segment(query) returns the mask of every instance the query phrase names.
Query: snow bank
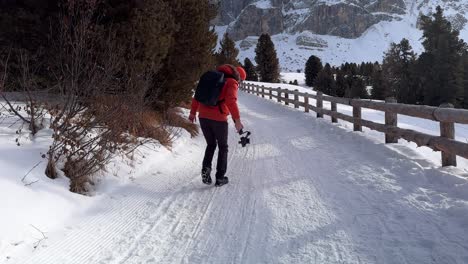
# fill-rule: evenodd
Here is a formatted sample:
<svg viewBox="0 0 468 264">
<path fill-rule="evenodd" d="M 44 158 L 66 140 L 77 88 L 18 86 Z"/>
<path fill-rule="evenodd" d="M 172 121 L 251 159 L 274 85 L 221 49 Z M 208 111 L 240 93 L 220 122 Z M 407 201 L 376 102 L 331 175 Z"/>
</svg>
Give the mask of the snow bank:
<svg viewBox="0 0 468 264">
<path fill-rule="evenodd" d="M 29 136 L 28 131 L 24 131 L 23 135 L 19 136 L 16 131 L 21 127 L 21 122 L 15 117 L 11 116 L 3 120 L 4 114 L 0 120 L 0 206 L 1 210 L 0 225 L 0 263 L 7 259 L 13 260 L 17 256 L 32 253 L 37 248 L 43 247 L 51 234 L 62 233 L 72 226 L 79 224 L 74 219 L 93 213 L 88 211 L 90 207 L 100 203 L 103 199 L 107 199 L 108 193 L 127 184 L 159 167 L 164 167 L 168 160 L 176 158 L 176 155 L 167 149 L 156 143 L 139 148 L 135 153 L 133 161 L 123 157 L 118 157 L 111 162 L 105 171 L 95 177 L 96 189 L 92 197 L 75 194 L 69 191 L 69 180 L 63 176 L 53 180 L 45 176 L 45 171 L 47 160 L 42 157 L 47 151 L 52 141 L 50 129 L 43 129 L 33 138 Z M 186 131 L 176 130 L 180 135 L 176 142 L 175 149 L 189 144 L 190 135 Z M 42 241 L 43 236 L 42 231 L 47 238 Z M 18 137 L 20 146 L 15 142 Z"/>
</svg>

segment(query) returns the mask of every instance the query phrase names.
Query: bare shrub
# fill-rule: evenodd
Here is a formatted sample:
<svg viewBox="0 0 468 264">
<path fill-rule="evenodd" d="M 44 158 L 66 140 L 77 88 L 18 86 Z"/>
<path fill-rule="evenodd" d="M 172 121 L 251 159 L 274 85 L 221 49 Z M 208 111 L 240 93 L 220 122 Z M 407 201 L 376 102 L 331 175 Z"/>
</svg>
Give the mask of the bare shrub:
<svg viewBox="0 0 468 264">
<path fill-rule="evenodd" d="M 49 152 L 49 154 L 48 161 L 45 172 L 46 176 L 47 176 L 52 179 L 56 179 L 58 176 L 57 174 L 55 160 Z"/>
<path fill-rule="evenodd" d="M 0 96 L 4 101 L 8 112 L 19 118 L 28 128 L 32 135 L 35 135 L 44 125 L 46 111 L 44 105 L 44 98 L 44 94 L 40 93 L 38 87 L 37 83 L 34 77 L 34 72 L 38 69 L 31 69 L 30 64 L 31 58 L 23 52 L 19 52 L 17 61 L 19 62 L 21 71 L 19 74 L 19 78 L 14 82 L 8 82 L 8 65 L 11 53 L 9 51 L 7 57 L 0 61 L 0 69 L 3 69 L 3 73 L 0 76 Z M 17 130 L 17 134 L 21 134 L 23 125 Z M 11 84 L 13 83 L 15 87 L 8 87 L 7 84 Z M 21 104 L 14 103 L 14 101 L 21 102 Z"/>
<path fill-rule="evenodd" d="M 173 108 L 168 111 L 166 115 L 166 121 L 168 125 L 169 126 L 181 128 L 189 132 L 192 138 L 199 134 L 198 126 L 188 121 L 186 117 L 185 118 L 181 110 L 176 108 Z"/>
<path fill-rule="evenodd" d="M 115 32 L 111 30 L 104 30 L 93 22 L 96 6 L 92 2 L 77 4 L 69 3 L 67 11 L 61 18 L 60 29 L 55 43 L 57 52 L 56 66 L 53 70 L 58 77 L 57 86 L 61 100 L 49 109 L 52 116 L 51 125 L 54 141 L 48 153 L 50 158 L 48 167 L 53 167 L 61 161 L 65 163 L 63 171 L 71 181 L 71 191 L 85 194 L 93 183 L 92 177 L 97 172 L 103 169 L 115 155 L 132 152 L 135 148 L 145 143 L 148 139 L 135 136 L 148 136 L 150 129 L 139 124 L 145 108 L 144 101 L 145 85 L 149 84 L 145 75 L 133 73 L 134 79 L 121 76 L 131 76 L 123 58 L 124 47 L 113 41 Z M 139 85 L 139 89 L 128 89 Z M 121 71 L 128 71 L 124 75 Z M 49 174 L 55 170 L 48 170 Z"/>
<path fill-rule="evenodd" d="M 6 82 L 9 57 L 2 60 L 0 78 L 0 96 L 6 100 L 5 109 L 28 125 L 33 136 L 43 126 L 45 116 L 50 117 L 50 127 L 53 132 L 53 141 L 45 157 L 49 160 L 45 172 L 48 177 L 55 179 L 61 170 L 70 180 L 70 191 L 86 194 L 93 185 L 93 178 L 96 173 L 103 170 L 116 155 L 131 155 L 135 149 L 151 140 L 156 140 L 168 148 L 177 132 L 167 126 L 187 129 L 193 137 L 198 133 L 196 126 L 187 122 L 178 110 L 167 110 L 172 104 L 165 105 L 162 94 L 169 92 L 162 88 L 170 85 L 176 95 L 180 86 L 168 84 L 160 70 L 172 61 L 167 58 L 168 54 L 177 54 L 177 51 L 170 52 L 174 39 L 173 34 L 179 27 L 173 14 L 167 14 L 172 9 L 170 1 L 158 0 L 154 1 L 146 0 L 140 2 L 141 7 L 127 13 L 133 19 L 113 25 L 112 19 L 101 21 L 101 14 L 110 14 L 114 12 L 105 12 L 101 1 L 80 1 L 64 0 L 51 16 L 50 21 L 57 21 L 51 28 L 45 53 L 40 49 L 22 53 L 21 48 L 15 49 L 15 64 L 12 82 Z M 17 92 L 18 101 L 26 102 L 24 107 L 19 106 L 5 92 L 9 87 L 4 83 L 11 84 L 11 91 Z M 193 81 L 191 76 L 184 87 L 184 92 Z M 155 102 L 165 106 L 155 108 Z M 45 76 L 46 81 L 38 79 L 38 76 Z M 174 105 L 181 100 L 176 99 Z M 40 54 L 34 57 L 34 52 Z"/>
</svg>

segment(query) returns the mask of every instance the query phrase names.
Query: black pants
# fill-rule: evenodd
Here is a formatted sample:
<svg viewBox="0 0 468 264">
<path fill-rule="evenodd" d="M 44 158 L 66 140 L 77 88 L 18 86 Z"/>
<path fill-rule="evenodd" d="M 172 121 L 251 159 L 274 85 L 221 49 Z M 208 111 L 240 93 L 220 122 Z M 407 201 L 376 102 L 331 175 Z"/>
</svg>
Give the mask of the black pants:
<svg viewBox="0 0 468 264">
<path fill-rule="evenodd" d="M 225 122 L 216 121 L 208 119 L 200 118 L 200 123 L 202 131 L 207 143 L 205 154 L 203 161 L 203 168 L 211 168 L 213 158 L 217 145 L 219 149 L 216 171 L 216 178 L 223 178 L 225 174 L 227 169 L 228 149 L 228 125 L 227 121 Z"/>
</svg>

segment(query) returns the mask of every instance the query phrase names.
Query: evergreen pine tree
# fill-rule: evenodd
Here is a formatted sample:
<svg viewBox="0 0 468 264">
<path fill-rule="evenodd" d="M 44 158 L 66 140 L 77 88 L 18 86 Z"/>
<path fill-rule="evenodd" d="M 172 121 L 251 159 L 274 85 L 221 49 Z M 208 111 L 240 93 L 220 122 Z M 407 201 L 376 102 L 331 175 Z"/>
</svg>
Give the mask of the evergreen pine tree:
<svg viewBox="0 0 468 264">
<path fill-rule="evenodd" d="M 417 64 L 425 70 L 417 69 L 423 75 L 419 78 L 425 82 L 420 86 L 424 87 L 424 102 L 429 105 L 438 106 L 443 103 L 451 103 L 458 106 L 462 100 L 463 88 L 462 68 L 463 70 L 461 55 L 465 46 L 464 42 L 459 39 L 459 32 L 453 29 L 451 23 L 444 17 L 442 8 L 438 6 L 435 13 L 432 17 L 426 16 L 421 16 L 421 25 L 423 32 L 423 44 L 425 51 L 420 58 L 421 62 Z"/>
<path fill-rule="evenodd" d="M 366 76 L 371 77 L 376 69 L 375 70 L 375 65 L 373 63 L 369 62 L 366 65 L 366 66 L 364 74 Z"/>
<path fill-rule="evenodd" d="M 336 85 L 330 64 L 327 63 L 324 68 L 320 71 L 315 80 L 314 85 L 315 90 L 322 92 L 325 94 L 335 96 L 336 94 Z"/>
<path fill-rule="evenodd" d="M 468 109 L 468 49 L 463 55 L 463 97 L 463 108 Z"/>
<path fill-rule="evenodd" d="M 350 88 L 348 83 L 342 70 L 338 70 L 337 72 L 336 79 L 336 95 L 339 97 L 345 97 L 346 93 L 346 91 Z"/>
<path fill-rule="evenodd" d="M 350 63 L 349 66 L 349 73 L 347 73 L 351 76 L 355 76 L 359 74 L 358 67 L 359 66 L 355 63 Z"/>
<path fill-rule="evenodd" d="M 257 64 L 257 69 L 259 73 L 261 82 L 270 82 L 274 83 L 279 82 L 280 73 L 279 68 L 279 61 L 277 57 L 277 54 L 275 49 L 274 44 L 268 34 L 262 34 L 259 39 L 255 52 L 256 53 L 255 60 Z"/>
<path fill-rule="evenodd" d="M 362 76 L 365 76 L 366 64 L 367 63 L 363 62 L 358 66 L 358 74 Z"/>
<path fill-rule="evenodd" d="M 141 73 L 145 72 L 152 76 L 159 72 L 163 65 L 163 61 L 168 54 L 173 39 L 173 35 L 176 30 L 174 17 L 168 14 L 171 10 L 170 6 L 162 0 L 141 0 L 139 7 L 130 9 L 127 3 L 122 3 L 107 11 L 108 16 L 105 17 L 105 21 L 110 25 L 115 23 L 119 23 L 118 36 L 118 41 L 122 42 L 125 48 L 125 53 L 127 62 L 126 71 L 135 71 Z"/>
<path fill-rule="evenodd" d="M 362 67 L 363 67 L 362 72 L 362 76 L 364 77 L 366 84 L 367 85 L 371 85 L 371 81 L 374 71 L 374 64 L 369 62 L 368 63 L 364 63 Z"/>
<path fill-rule="evenodd" d="M 372 99 L 381 100 L 385 100 L 388 94 L 388 90 L 385 79 L 383 75 L 383 71 L 380 69 L 375 69 L 375 70 L 372 77 L 372 88 L 371 97 Z"/>
<path fill-rule="evenodd" d="M 344 75 L 349 75 L 351 72 L 351 67 L 349 63 L 347 62 L 341 65 L 341 70 L 342 70 Z"/>
<path fill-rule="evenodd" d="M 216 15 L 217 11 L 215 5 L 211 4 L 211 0 L 179 0 L 180 4 L 174 5 L 173 0 L 165 0 L 172 8 L 172 14 L 176 19 L 178 31 L 173 34 L 172 44 L 162 70 L 158 72 L 154 84 L 155 88 L 152 94 L 153 101 L 155 101 L 155 106 L 167 108 L 188 100 L 192 97 L 194 85 L 202 73 L 211 68 L 214 63 L 214 49 L 216 45 L 217 39 L 214 29 L 210 29 L 210 22 Z"/>
<path fill-rule="evenodd" d="M 321 61 L 319 57 L 314 56 L 310 56 L 307 62 L 306 61 L 305 72 L 305 79 L 306 85 L 310 87 L 313 86 L 315 79 L 320 71 L 324 68 Z"/>
<path fill-rule="evenodd" d="M 53 35 L 50 31 L 52 25 L 58 24 L 58 15 L 59 5 L 58 1 L 36 0 L 38 1 L 0 1 L 0 59 L 3 63 L 8 59 L 8 69 L 0 68 L 2 74 L 6 71 L 8 77 L 5 86 L 12 90 L 17 90 L 20 86 L 20 81 L 22 73 L 22 64 L 19 57 L 28 58 L 34 58 L 30 67 L 35 69 L 31 77 L 39 86 L 48 86 L 54 78 L 50 73 L 48 68 L 50 60 L 56 53 L 52 49 L 47 37 Z"/>
<path fill-rule="evenodd" d="M 397 98 L 398 102 L 405 103 L 410 103 L 412 104 L 417 103 L 417 91 L 416 91 L 412 74 L 412 68 L 416 60 L 416 56 L 412 49 L 412 48 L 407 39 L 403 39 L 399 44 L 392 43 L 390 49 L 385 55 L 384 61 L 382 66 L 384 75 L 388 84 L 390 89 L 383 95 L 388 96 L 392 96 Z"/>
<path fill-rule="evenodd" d="M 240 65 L 237 59 L 238 53 L 239 55 L 239 50 L 236 48 L 235 43 L 229 36 L 228 33 L 225 33 L 222 40 L 221 41 L 221 46 L 220 50 L 216 55 L 217 65 L 228 64 L 234 65 L 236 66 Z"/>
<path fill-rule="evenodd" d="M 244 68 L 246 72 L 247 76 L 247 80 L 250 81 L 258 81 L 258 75 L 256 70 L 255 67 L 252 62 L 249 58 L 245 58 L 244 63 Z"/>
<path fill-rule="evenodd" d="M 357 76 L 352 76 L 354 77 L 349 77 L 351 82 L 351 88 L 350 86 L 351 94 L 351 98 L 359 98 L 363 99 L 368 98 L 368 92 L 367 92 L 364 80 L 361 77 Z"/>
</svg>

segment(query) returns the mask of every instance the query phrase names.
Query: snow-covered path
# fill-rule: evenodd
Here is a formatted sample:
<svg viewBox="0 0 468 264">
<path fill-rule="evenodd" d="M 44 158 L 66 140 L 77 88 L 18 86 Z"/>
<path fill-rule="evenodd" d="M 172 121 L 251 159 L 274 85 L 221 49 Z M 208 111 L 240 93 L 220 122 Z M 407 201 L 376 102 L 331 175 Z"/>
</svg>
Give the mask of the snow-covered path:
<svg viewBox="0 0 468 264">
<path fill-rule="evenodd" d="M 147 177 L 135 179 L 135 184 L 125 186 L 102 198 L 98 206 L 76 221 L 80 223 L 61 236 L 48 234 L 47 247 L 41 247 L 22 263 L 46 264 L 97 263 L 348 263 L 468 263 L 468 180 L 451 174 L 450 170 L 442 170 L 425 160 L 411 159 L 383 145 L 325 121 L 250 95 L 240 94 L 240 103 L 245 125 L 253 134 L 252 145 L 242 149 L 237 143 L 238 137 L 230 130 L 230 159 L 228 175 L 231 181 L 229 185 L 219 188 L 202 186 L 199 174 L 203 144 L 202 138 L 197 138 L 190 149 L 174 149 L 182 158 L 167 161 L 167 166 L 174 169 L 158 174 L 158 169 L 149 167 Z"/>
</svg>

